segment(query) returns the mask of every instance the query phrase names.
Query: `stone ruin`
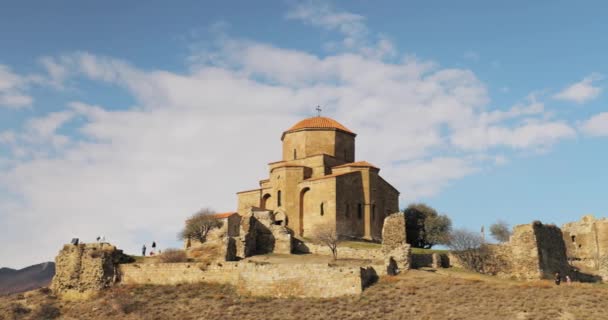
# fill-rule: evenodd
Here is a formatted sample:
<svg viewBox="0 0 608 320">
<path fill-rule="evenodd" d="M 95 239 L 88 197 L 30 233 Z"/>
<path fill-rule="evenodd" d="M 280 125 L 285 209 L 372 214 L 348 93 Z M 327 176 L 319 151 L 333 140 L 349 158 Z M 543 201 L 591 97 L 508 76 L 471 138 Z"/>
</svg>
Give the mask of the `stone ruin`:
<svg viewBox="0 0 608 320">
<path fill-rule="evenodd" d="M 528 224 L 514 226 L 512 235 L 507 243 L 494 245 L 490 244 L 483 245 L 481 249 L 483 260 L 480 267 L 480 272 L 499 276 L 524 280 L 544 279 L 553 278 L 556 272 L 560 273 L 562 277 L 569 275 L 574 279 L 575 275 L 572 271 L 568 263 L 565 246 L 560 228 L 554 225 L 545 225 L 538 221 Z M 456 254 L 450 253 L 450 261 L 452 266 L 464 266 Z"/>
<path fill-rule="evenodd" d="M 562 226 L 563 235 L 563 239 L 566 246 L 568 260 L 574 266 L 584 271 L 601 276 L 604 280 L 608 280 L 608 218 L 597 219 L 591 215 L 585 215 L 580 221 L 567 223 Z"/>
<path fill-rule="evenodd" d="M 398 212 L 385 217 L 382 232 L 382 250 L 384 257 L 387 275 L 395 275 L 402 271 L 408 270 L 410 267 L 411 247 L 406 241 L 406 222 L 404 212 Z"/>
<path fill-rule="evenodd" d="M 107 243 L 92 243 L 88 244 L 66 244 L 55 259 L 56 267 L 56 273 L 52 281 L 50 288 L 55 292 L 61 294 L 76 294 L 78 295 L 98 291 L 111 286 L 119 280 L 119 273 L 117 267 L 119 263 L 126 262 L 132 259 L 114 246 Z"/>
<path fill-rule="evenodd" d="M 236 241 L 236 257 L 243 258 L 258 254 L 272 253 L 285 254 L 291 254 L 293 249 L 293 232 L 284 225 L 284 219 L 280 220 L 275 217 L 282 216 L 282 212 L 275 212 L 268 210 L 256 208 L 251 208 L 248 214 L 242 217 L 240 228 L 240 235 Z"/>
</svg>

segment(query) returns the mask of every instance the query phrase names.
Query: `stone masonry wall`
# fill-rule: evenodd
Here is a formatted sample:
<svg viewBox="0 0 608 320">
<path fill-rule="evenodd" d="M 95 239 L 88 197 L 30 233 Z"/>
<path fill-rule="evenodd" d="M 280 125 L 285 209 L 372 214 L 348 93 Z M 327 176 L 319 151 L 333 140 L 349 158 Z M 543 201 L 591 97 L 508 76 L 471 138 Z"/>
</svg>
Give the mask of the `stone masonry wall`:
<svg viewBox="0 0 608 320">
<path fill-rule="evenodd" d="M 193 283 L 208 282 L 237 285 L 238 277 L 238 263 L 234 262 L 223 262 L 225 263 L 207 265 L 200 263 L 168 263 L 146 264 L 123 264 L 119 266 L 120 276 L 122 284 L 142 284 L 165 285 L 173 285 L 183 283 Z"/>
<path fill-rule="evenodd" d="M 235 285 L 239 293 L 247 295 L 281 297 L 320 297 L 324 298 L 360 294 L 365 284 L 369 281 L 371 268 L 364 269 L 357 267 L 333 267 L 326 264 L 267 264 L 247 262 L 227 262 L 220 264 L 216 264 L 202 267 L 200 264 L 188 263 L 156 264 L 127 264 L 119 266 L 122 284 L 141 284 L 172 285 L 180 283 L 212 282 Z"/>
<path fill-rule="evenodd" d="M 406 241 L 406 222 L 404 212 L 398 212 L 385 217 L 382 230 L 382 251 L 384 258 L 386 273 L 390 275 L 394 275 L 402 271 L 410 269 L 411 263 L 411 247 Z"/>
<path fill-rule="evenodd" d="M 78 294 L 102 290 L 112 285 L 117 279 L 116 265 L 125 258 L 121 250 L 107 243 L 92 243 L 75 245 L 69 244 L 65 245 L 56 258 L 56 273 L 51 284 L 51 289 L 59 294 L 72 293 Z"/>
<path fill-rule="evenodd" d="M 586 215 L 579 221 L 564 224 L 562 227 L 564 242 L 566 245 L 567 255 L 570 262 L 575 266 L 583 270 L 600 275 L 606 280 L 608 279 L 608 219 L 604 218 L 598 219 L 591 215 Z"/>
<path fill-rule="evenodd" d="M 487 254 L 483 268 L 485 273 L 494 274 L 500 276 L 528 280 L 548 278 L 552 278 L 556 272 L 560 272 L 562 276 L 569 275 L 573 278 L 566 256 L 566 251 L 561 230 L 553 225 L 545 225 L 537 221 L 533 223 L 515 226 L 508 243 L 497 245 L 484 245 L 483 249 Z M 449 254 L 451 266 L 463 265 L 458 259 L 457 255 Z"/>
<path fill-rule="evenodd" d="M 338 259 L 360 259 L 379 260 L 383 260 L 384 256 L 380 248 L 354 248 L 342 246 L 338 245 Z M 331 250 L 327 246 L 313 243 L 311 242 L 306 242 L 305 245 L 308 248 L 303 250 L 303 253 L 308 253 L 322 255 L 332 255 Z"/>
</svg>

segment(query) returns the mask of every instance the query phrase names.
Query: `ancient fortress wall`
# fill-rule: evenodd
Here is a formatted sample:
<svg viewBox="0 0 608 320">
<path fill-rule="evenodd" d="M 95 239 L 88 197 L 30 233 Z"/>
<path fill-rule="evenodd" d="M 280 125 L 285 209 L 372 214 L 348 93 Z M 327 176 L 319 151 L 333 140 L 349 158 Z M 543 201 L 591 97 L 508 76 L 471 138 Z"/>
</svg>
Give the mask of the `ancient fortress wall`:
<svg viewBox="0 0 608 320">
<path fill-rule="evenodd" d="M 257 296 L 289 297 L 333 297 L 360 294 L 365 286 L 376 273 L 372 268 L 366 269 L 357 267 L 329 266 L 325 264 L 265 264 L 246 262 L 226 262 L 224 263 L 205 266 L 194 263 L 136 264 L 124 264 L 119 266 L 120 274 L 120 282 L 124 284 L 141 284 L 172 285 L 180 283 L 189 283 L 210 282 L 235 285 L 239 293 Z"/>
<path fill-rule="evenodd" d="M 340 246 L 338 246 L 338 259 L 358 259 L 379 260 L 384 260 L 384 255 L 380 247 L 378 248 L 355 248 Z M 307 242 L 305 245 L 308 249 L 303 249 L 308 253 L 323 255 L 332 255 L 330 249 L 326 246 Z"/>
<path fill-rule="evenodd" d="M 120 282 L 124 284 L 142 284 L 165 285 L 171 285 L 183 283 L 191 283 L 210 282 L 232 284 L 236 284 L 238 277 L 237 269 L 239 264 L 226 262 L 220 265 L 215 264 L 207 266 L 200 263 L 167 263 L 145 264 L 123 264 L 119 266 Z"/>
<path fill-rule="evenodd" d="M 481 272 L 500 276 L 525 280 L 552 278 L 556 272 L 560 272 L 563 278 L 566 274 L 575 277 L 571 272 L 566 255 L 566 250 L 560 229 L 553 225 L 545 225 L 538 221 L 533 223 L 515 226 L 509 242 L 497 245 L 483 245 L 482 250 L 485 256 Z M 449 256 L 450 265 L 462 267 L 464 263 L 459 259 L 458 254 L 451 252 Z"/>
<path fill-rule="evenodd" d="M 568 260 L 575 266 L 585 271 L 602 276 L 604 280 L 608 280 L 608 219 L 604 218 L 598 219 L 591 215 L 586 215 L 579 221 L 568 223 L 562 226 L 564 241 L 566 245 Z"/>
</svg>

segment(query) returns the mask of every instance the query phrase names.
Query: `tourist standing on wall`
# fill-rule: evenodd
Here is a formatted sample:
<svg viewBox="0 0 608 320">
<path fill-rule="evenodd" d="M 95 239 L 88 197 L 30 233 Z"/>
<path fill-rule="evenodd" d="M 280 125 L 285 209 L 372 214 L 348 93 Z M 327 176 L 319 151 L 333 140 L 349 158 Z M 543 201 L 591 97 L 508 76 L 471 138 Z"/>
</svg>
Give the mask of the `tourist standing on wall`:
<svg viewBox="0 0 608 320">
<path fill-rule="evenodd" d="M 144 256 L 145 258 L 146 253 L 146 249 L 147 249 L 145 245 L 145 243 L 142 248 L 142 256 Z"/>
<path fill-rule="evenodd" d="M 156 250 L 156 243 L 154 240 L 152 243 L 152 251 L 155 252 Z"/>
</svg>

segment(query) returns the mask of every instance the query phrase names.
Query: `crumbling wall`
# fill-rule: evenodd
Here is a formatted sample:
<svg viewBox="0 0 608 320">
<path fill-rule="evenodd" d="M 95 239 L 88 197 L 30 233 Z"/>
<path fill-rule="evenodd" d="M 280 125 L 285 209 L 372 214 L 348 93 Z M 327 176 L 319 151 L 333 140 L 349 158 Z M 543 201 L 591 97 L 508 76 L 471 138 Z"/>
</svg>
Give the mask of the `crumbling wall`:
<svg viewBox="0 0 608 320">
<path fill-rule="evenodd" d="M 574 275 L 571 271 L 566 256 L 566 250 L 560 229 L 553 225 L 545 225 L 537 221 L 533 223 L 515 226 L 509 242 L 497 245 L 486 244 L 477 250 L 482 258 L 479 268 L 481 272 L 489 274 L 525 280 L 551 278 L 558 272 L 564 277 L 569 274 L 574 279 Z M 457 254 L 451 253 L 449 257 L 451 265 L 466 265 L 459 258 Z"/>
<path fill-rule="evenodd" d="M 600 275 L 604 278 L 604 280 L 608 279 L 608 218 L 597 219 L 591 215 L 587 215 L 582 217 L 580 221 L 573 222 L 564 224 L 562 227 L 564 243 L 566 244 L 567 256 L 572 265 L 586 271 Z"/>
<path fill-rule="evenodd" d="M 382 232 L 382 251 L 384 255 L 385 266 L 388 274 L 393 275 L 410 268 L 411 254 L 411 247 L 406 241 L 406 224 L 404 212 L 398 212 L 385 217 Z"/>
<path fill-rule="evenodd" d="M 540 277 L 545 278 L 551 278 L 558 272 L 564 277 L 565 275 L 570 274 L 570 268 L 567 257 L 566 250 L 561 229 L 554 225 L 544 225 L 538 221 L 533 224 L 538 250 L 539 266 Z"/>
<path fill-rule="evenodd" d="M 126 284 L 140 284 L 173 285 L 181 283 L 189 283 L 210 282 L 234 285 L 239 293 L 245 295 L 277 297 L 306 297 L 325 298 L 360 294 L 365 287 L 378 279 L 373 267 L 364 268 L 343 266 L 333 266 L 326 264 L 273 264 L 249 262 L 226 262 L 208 265 L 191 263 L 151 264 L 132 264 L 120 265 L 121 283 Z"/>
<path fill-rule="evenodd" d="M 59 294 L 72 293 L 80 294 L 90 292 L 98 291 L 108 287 L 118 280 L 118 274 L 116 268 L 118 263 L 128 260 L 127 256 L 123 255 L 122 250 L 119 250 L 114 246 L 107 243 L 76 244 L 66 244 L 55 259 L 56 267 L 56 272 L 51 284 L 51 289 Z"/>
<path fill-rule="evenodd" d="M 354 248 L 341 245 L 338 245 L 338 259 L 368 259 L 373 261 L 376 260 L 384 260 L 384 254 L 379 244 L 377 248 Z M 310 242 L 306 242 L 299 245 L 296 250 L 301 253 L 308 253 L 322 255 L 332 255 L 332 253 L 328 246 L 314 243 Z"/>
<path fill-rule="evenodd" d="M 248 257 L 257 254 L 271 253 L 290 254 L 293 249 L 293 232 L 275 220 L 273 211 L 252 208 L 248 214 L 241 218 L 241 225 L 240 236 L 237 242 L 237 255 L 242 258 Z"/>
</svg>

